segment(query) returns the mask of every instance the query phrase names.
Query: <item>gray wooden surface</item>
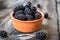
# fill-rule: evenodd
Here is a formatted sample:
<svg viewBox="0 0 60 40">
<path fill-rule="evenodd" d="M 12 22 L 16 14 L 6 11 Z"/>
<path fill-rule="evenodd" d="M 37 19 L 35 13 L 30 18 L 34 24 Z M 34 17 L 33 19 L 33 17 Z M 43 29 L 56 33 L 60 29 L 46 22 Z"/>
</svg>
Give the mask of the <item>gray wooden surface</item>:
<svg viewBox="0 0 60 40">
<path fill-rule="evenodd" d="M 59 30 L 58 29 L 59 32 L 59 39 L 60 37 L 60 0 L 57 0 L 57 7 L 58 19 L 58 24 L 59 28 L 58 26 Z"/>
<path fill-rule="evenodd" d="M 56 11 L 57 9 L 56 9 L 56 1 L 55 0 L 30 0 L 35 6 L 37 3 L 40 3 L 42 6 L 44 8 L 42 10 L 40 9 L 40 11 L 42 11 L 44 13 L 44 12 L 48 12 L 49 15 L 51 19 L 45 19 L 43 20 L 43 26 L 42 26 L 42 30 L 41 31 L 43 31 L 47 33 L 47 37 L 46 37 L 46 40 L 59 40 L 59 36 L 58 36 L 58 24 L 60 24 L 60 23 L 57 24 L 58 21 L 58 19 L 60 20 L 59 18 L 60 18 L 60 15 L 59 15 L 60 12 L 58 11 L 58 14 L 57 14 L 57 11 Z M 0 26 L 1 28 L 0 29 L 6 30 L 8 33 L 9 38 L 11 37 L 11 38 L 14 38 L 14 37 L 11 37 L 12 35 L 14 35 L 14 33 L 17 33 L 17 32 L 15 32 L 11 19 L 9 15 L 10 15 L 11 12 L 13 7 L 14 7 L 15 4 L 17 4 L 17 2 L 14 4 L 14 0 L 12 1 L 10 0 L 10 3 L 7 4 L 9 8 L 5 9 L 5 10 L 0 11 L 0 14 L 1 16 L 0 16 Z M 28 35 L 29 38 L 26 38 L 31 40 L 38 40 L 34 38 L 35 37 L 35 34 L 36 32 L 32 33 Z M 59 8 L 60 6 L 59 6 L 60 4 L 58 4 L 58 10 L 60 10 L 60 8 Z M 10 40 L 6 38 L 6 39 L 2 39 L 2 40 Z M 14 40 L 17 40 L 17 39 L 14 39 Z M 33 39 L 30 38 L 32 37 Z M 24 35 L 26 35 L 25 33 Z M 31 35 L 30 37 L 29 35 Z M 9 1 L 6 1 L 9 2 Z M 59 2 L 59 0 L 58 1 Z M 15 0 L 16 1 L 16 0 Z M 8 4 L 9 4 L 9 5 Z M 12 5 L 11 5 L 12 4 Z M 3 13 L 3 14 L 2 14 Z M 58 19 L 57 19 L 58 18 Z M 60 26 L 60 25 L 59 25 Z M 38 31 L 37 31 L 38 32 Z M 33 35 L 34 34 L 34 35 Z"/>
</svg>

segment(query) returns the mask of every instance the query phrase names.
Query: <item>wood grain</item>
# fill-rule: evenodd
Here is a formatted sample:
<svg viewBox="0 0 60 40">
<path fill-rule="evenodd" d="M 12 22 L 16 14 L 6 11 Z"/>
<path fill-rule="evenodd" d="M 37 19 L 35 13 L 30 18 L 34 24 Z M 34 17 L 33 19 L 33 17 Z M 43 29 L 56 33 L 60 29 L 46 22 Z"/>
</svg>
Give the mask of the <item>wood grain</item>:
<svg viewBox="0 0 60 40">
<path fill-rule="evenodd" d="M 48 12 L 49 16 L 51 19 L 44 19 L 44 21 L 43 21 L 42 30 L 39 31 L 43 31 L 47 33 L 47 37 L 46 37 L 46 40 L 60 40 L 58 39 L 58 25 L 57 25 L 57 17 L 58 17 L 57 15 L 57 12 L 56 12 L 56 3 L 55 3 L 55 0 L 38 0 L 36 1 L 34 0 L 32 1 L 32 0 L 30 0 L 35 6 L 37 3 L 40 3 L 42 5 L 43 9 L 41 10 L 44 13 L 44 12 Z M 14 35 L 14 33 L 17 33 L 17 32 L 15 32 L 16 30 L 14 30 L 10 16 L 7 19 L 3 25 L 4 27 L 2 29 L 7 31 L 10 38 L 11 36 L 13 36 L 13 38 L 17 38 L 13 36 Z M 32 36 L 29 36 L 30 34 L 28 35 L 28 37 L 32 37 L 32 39 L 31 38 L 27 38 L 31 40 L 37 40 L 37 39 L 34 39 L 35 36 L 34 35 L 36 35 L 36 32 L 35 33 L 31 33 Z M 33 34 L 35 34 L 33 35 Z M 59 8 L 58 9 L 59 9 Z M 60 13 L 60 12 L 59 13 Z M 59 17 L 60 18 L 60 17 Z M 38 31 L 37 31 L 38 32 Z M 24 35 L 25 35 L 25 34 Z M 8 40 L 9 40 L 9 39 Z"/>
<path fill-rule="evenodd" d="M 42 6 L 43 6 L 43 12 L 47 12 L 51 18 L 50 20 L 47 20 L 48 23 L 47 24 L 48 26 L 45 26 L 43 28 L 46 28 L 45 30 L 47 30 L 48 31 L 48 35 L 47 38 L 46 38 L 47 40 L 58 40 L 58 28 L 57 28 L 58 26 L 57 26 L 57 12 L 56 12 L 56 3 L 55 3 L 55 0 L 44 0 L 44 2 L 42 3 Z M 47 27 L 47 28 L 46 27 Z"/>
<path fill-rule="evenodd" d="M 60 38 L 60 0 L 57 0 L 57 7 L 58 19 L 58 25 L 59 27 L 58 26 L 59 32 L 59 40 Z"/>
</svg>

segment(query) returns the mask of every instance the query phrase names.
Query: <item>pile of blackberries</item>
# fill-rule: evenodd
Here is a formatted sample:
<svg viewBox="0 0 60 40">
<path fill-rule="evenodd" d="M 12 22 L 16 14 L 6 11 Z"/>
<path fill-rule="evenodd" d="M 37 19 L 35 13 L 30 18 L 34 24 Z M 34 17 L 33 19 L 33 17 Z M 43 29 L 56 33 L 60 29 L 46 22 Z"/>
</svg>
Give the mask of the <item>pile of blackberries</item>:
<svg viewBox="0 0 60 40">
<path fill-rule="evenodd" d="M 41 17 L 41 16 L 40 12 L 38 12 L 36 7 L 31 5 L 33 4 L 29 1 L 29 3 L 28 1 L 26 5 L 23 5 L 23 4 L 15 7 L 14 10 L 14 16 L 13 14 L 14 18 L 15 18 L 19 20 L 34 20 L 42 18 Z"/>
</svg>

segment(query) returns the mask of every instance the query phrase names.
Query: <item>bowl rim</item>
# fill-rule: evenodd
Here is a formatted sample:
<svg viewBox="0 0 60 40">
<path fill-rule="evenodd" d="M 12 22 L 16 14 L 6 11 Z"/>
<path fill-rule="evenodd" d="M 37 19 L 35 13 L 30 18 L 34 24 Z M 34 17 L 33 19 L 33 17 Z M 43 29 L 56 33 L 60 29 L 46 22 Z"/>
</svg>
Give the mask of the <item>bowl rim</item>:
<svg viewBox="0 0 60 40">
<path fill-rule="evenodd" d="M 11 18 L 14 20 L 21 22 L 36 22 L 41 20 L 45 18 L 44 17 L 43 12 L 39 11 L 37 11 L 41 13 L 42 17 L 39 19 L 29 21 L 31 20 L 27 21 L 25 21 L 19 20 L 13 17 L 14 12 L 11 12 Z"/>
</svg>

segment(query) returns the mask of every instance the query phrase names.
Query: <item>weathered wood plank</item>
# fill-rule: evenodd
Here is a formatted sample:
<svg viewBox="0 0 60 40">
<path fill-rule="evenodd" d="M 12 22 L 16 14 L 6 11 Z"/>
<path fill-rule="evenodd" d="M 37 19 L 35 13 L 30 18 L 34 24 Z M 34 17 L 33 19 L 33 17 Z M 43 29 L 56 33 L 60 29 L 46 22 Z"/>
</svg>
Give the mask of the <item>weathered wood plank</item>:
<svg viewBox="0 0 60 40">
<path fill-rule="evenodd" d="M 60 0 L 55 0 L 58 2 L 60 2 Z"/>
<path fill-rule="evenodd" d="M 55 0 L 43 0 L 46 1 L 42 3 L 43 7 L 43 12 L 48 12 L 50 17 L 52 18 L 46 22 L 48 22 L 47 25 L 49 26 L 44 26 L 48 28 L 45 30 L 48 30 L 48 35 L 47 40 L 58 40 L 58 33 L 57 22 L 57 18 L 56 5 Z M 43 28 L 44 28 L 44 27 L 43 26 Z"/>
<path fill-rule="evenodd" d="M 60 2 L 59 4 L 60 0 L 59 1 L 57 0 L 57 6 L 58 14 L 59 26 L 60 27 Z M 60 28 L 58 29 L 60 30 Z"/>
<path fill-rule="evenodd" d="M 57 0 L 57 8 L 58 16 L 58 20 L 59 26 L 58 24 L 59 28 L 59 40 L 60 38 L 60 0 Z"/>
</svg>

